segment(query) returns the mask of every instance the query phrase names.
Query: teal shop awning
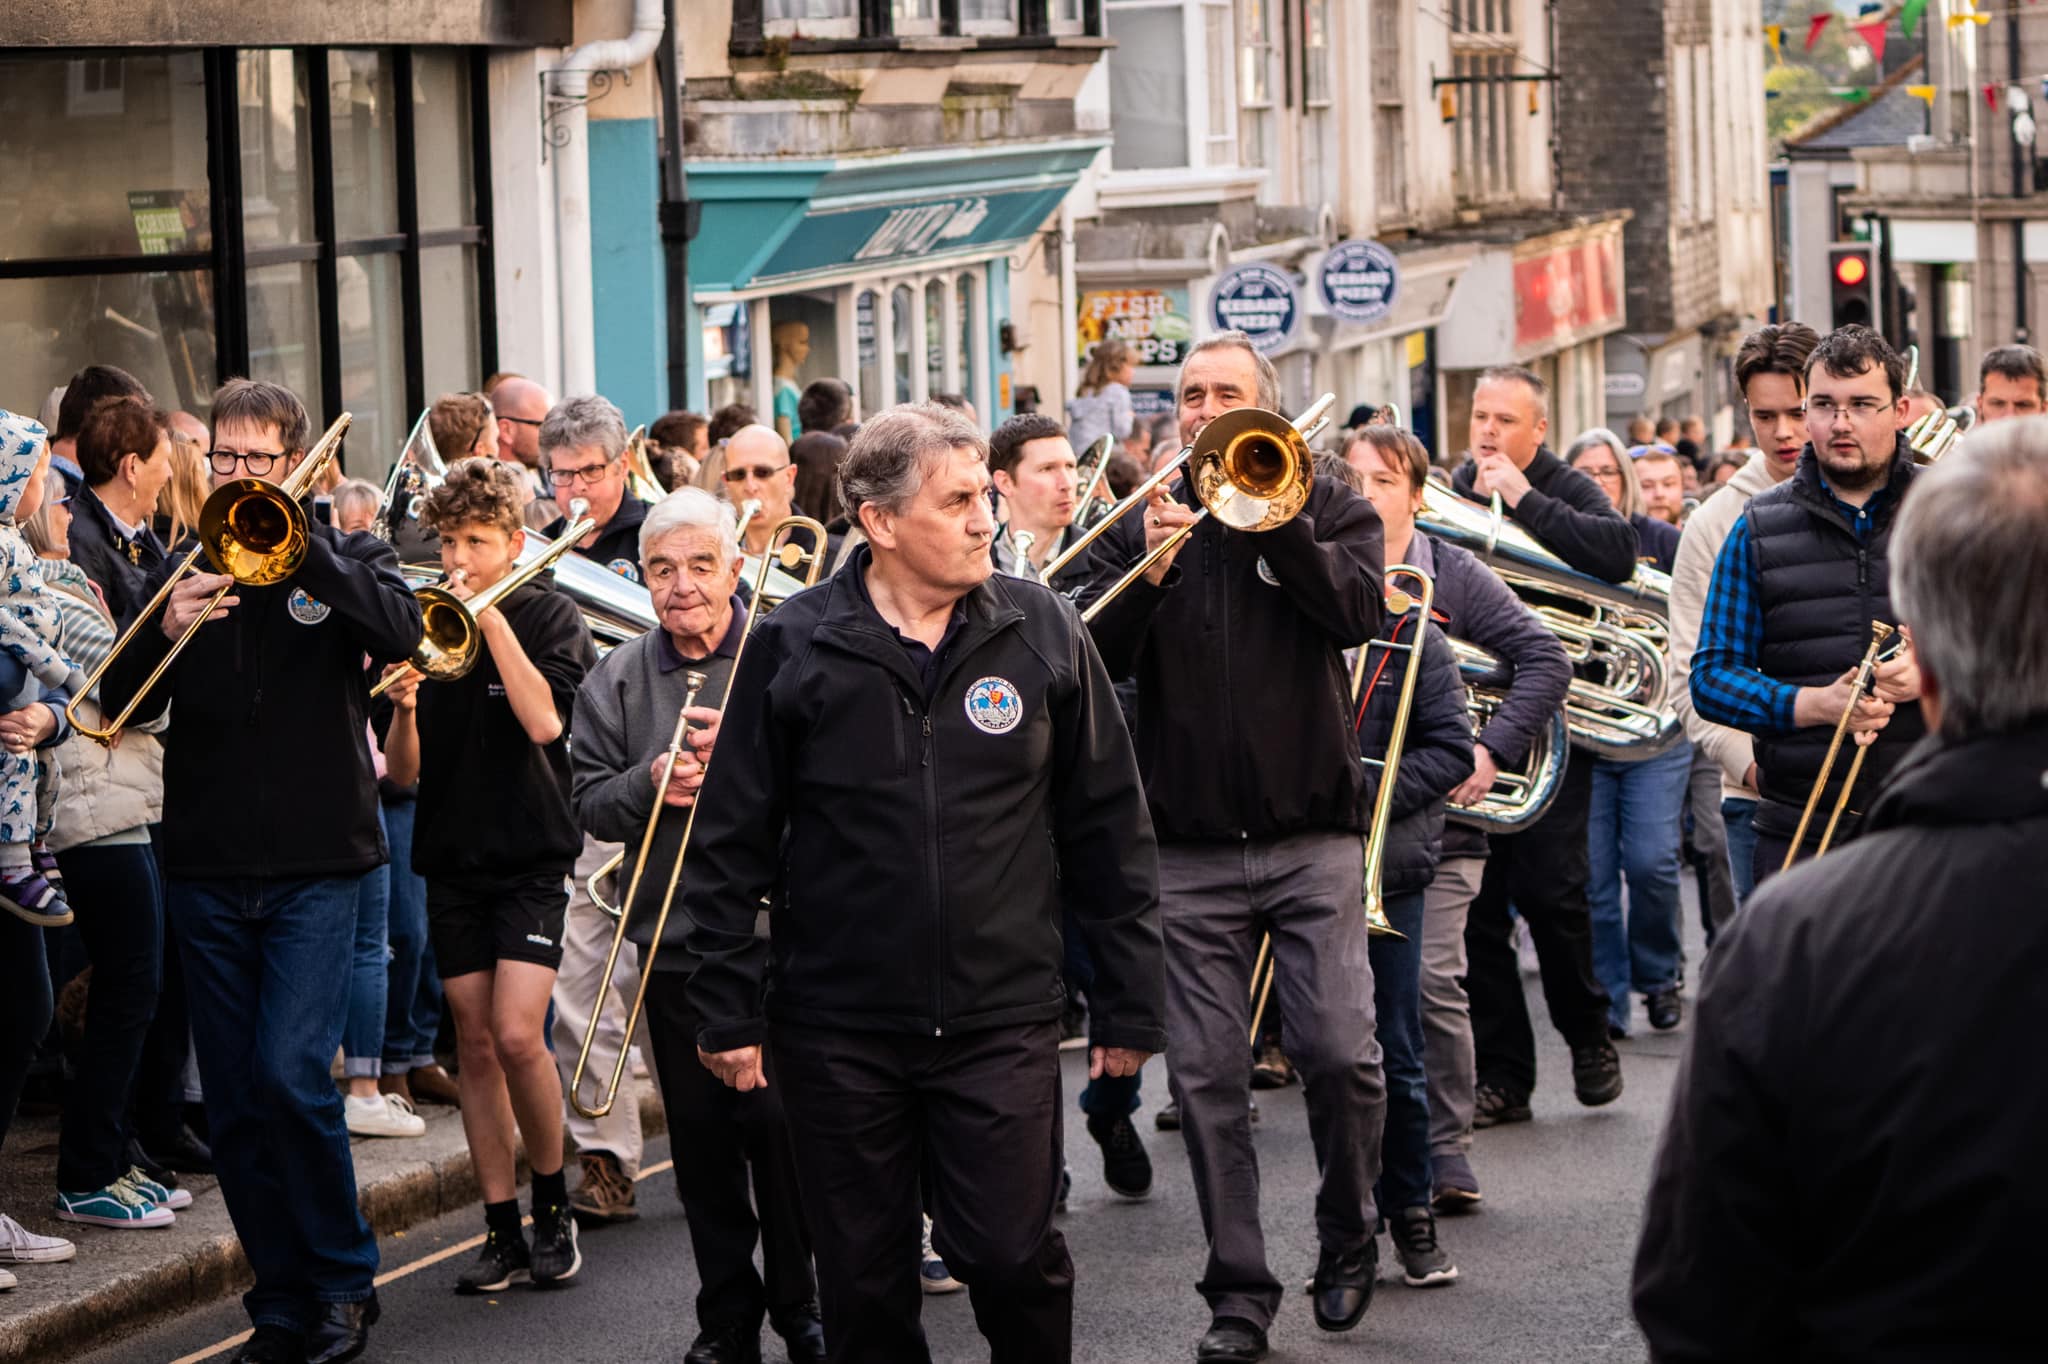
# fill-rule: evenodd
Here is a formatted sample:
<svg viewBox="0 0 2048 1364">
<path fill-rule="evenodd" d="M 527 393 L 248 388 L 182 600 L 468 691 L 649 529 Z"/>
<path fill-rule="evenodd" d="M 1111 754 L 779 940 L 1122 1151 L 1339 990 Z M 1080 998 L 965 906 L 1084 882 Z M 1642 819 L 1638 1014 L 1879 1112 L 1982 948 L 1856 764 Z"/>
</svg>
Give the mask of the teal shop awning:
<svg viewBox="0 0 2048 1364">
<path fill-rule="evenodd" d="M 701 227 L 689 250 L 692 291 L 714 293 L 825 282 L 838 277 L 998 252 L 1029 237 L 1055 209 L 1105 142 L 1092 140 L 904 153 L 830 161 L 750 162 L 691 162 L 686 167 L 690 197 L 703 203 Z"/>
</svg>

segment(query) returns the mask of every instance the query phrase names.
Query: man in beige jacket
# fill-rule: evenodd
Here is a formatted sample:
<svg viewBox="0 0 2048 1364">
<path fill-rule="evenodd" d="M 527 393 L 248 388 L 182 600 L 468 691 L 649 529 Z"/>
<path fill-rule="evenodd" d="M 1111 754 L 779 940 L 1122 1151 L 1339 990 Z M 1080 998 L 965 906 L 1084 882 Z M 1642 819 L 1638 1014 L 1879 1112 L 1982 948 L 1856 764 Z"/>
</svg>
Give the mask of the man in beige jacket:
<svg viewBox="0 0 2048 1364">
<path fill-rule="evenodd" d="M 1737 901 L 1746 900 L 1753 886 L 1752 865 L 1755 838 L 1750 823 L 1757 800 L 1752 741 L 1747 733 L 1706 721 L 1693 710 L 1689 684 L 1692 656 L 1699 638 L 1708 587 L 1720 550 L 1751 496 L 1791 477 L 1807 438 L 1804 404 L 1805 363 L 1820 339 L 1812 328 L 1797 322 L 1763 327 L 1745 338 L 1736 357 L 1736 381 L 1743 394 L 1757 449 L 1724 487 L 1703 501 L 1684 525 L 1673 568 L 1670 601 L 1670 698 L 1695 746 L 1719 765 L 1719 818 L 1726 832 L 1723 847 L 1731 862 Z M 1715 812 L 1711 802 L 1702 807 L 1700 767 L 1696 764 L 1692 795 L 1695 831 L 1711 830 Z M 1709 906 L 1709 937 L 1734 906 Z"/>
</svg>

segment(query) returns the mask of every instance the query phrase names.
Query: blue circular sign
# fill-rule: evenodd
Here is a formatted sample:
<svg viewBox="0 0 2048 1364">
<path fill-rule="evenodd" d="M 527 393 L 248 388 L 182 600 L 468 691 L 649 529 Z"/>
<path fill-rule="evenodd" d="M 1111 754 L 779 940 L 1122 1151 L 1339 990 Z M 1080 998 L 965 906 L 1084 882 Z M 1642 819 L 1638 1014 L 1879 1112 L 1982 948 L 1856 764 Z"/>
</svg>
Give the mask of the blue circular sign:
<svg viewBox="0 0 2048 1364">
<path fill-rule="evenodd" d="M 1299 287 L 1290 273 L 1263 262 L 1250 262 L 1236 266 L 1219 276 L 1211 292 L 1209 309 L 1212 325 L 1217 331 L 1238 330 L 1245 333 L 1259 352 L 1270 355 L 1284 349 L 1294 338 L 1299 329 L 1303 311 Z"/>
<path fill-rule="evenodd" d="M 1394 254 L 1373 240 L 1341 242 L 1327 252 L 1317 272 L 1318 293 L 1325 309 L 1334 317 L 1357 325 L 1382 322 L 1391 312 L 1399 287 L 1399 264 Z"/>
</svg>

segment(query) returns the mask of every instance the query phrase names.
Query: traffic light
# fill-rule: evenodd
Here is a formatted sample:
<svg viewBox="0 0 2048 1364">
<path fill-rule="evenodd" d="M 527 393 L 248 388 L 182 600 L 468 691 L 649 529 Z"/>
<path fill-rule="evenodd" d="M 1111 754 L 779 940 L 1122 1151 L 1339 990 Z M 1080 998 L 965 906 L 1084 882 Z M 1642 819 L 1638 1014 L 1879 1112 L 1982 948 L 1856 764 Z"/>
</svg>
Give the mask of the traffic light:
<svg viewBox="0 0 2048 1364">
<path fill-rule="evenodd" d="M 1876 304 L 1878 281 L 1874 247 L 1867 243 L 1832 243 L 1829 248 L 1829 270 L 1832 327 L 1838 328 L 1852 324 L 1872 327 L 1876 325 Z"/>
</svg>

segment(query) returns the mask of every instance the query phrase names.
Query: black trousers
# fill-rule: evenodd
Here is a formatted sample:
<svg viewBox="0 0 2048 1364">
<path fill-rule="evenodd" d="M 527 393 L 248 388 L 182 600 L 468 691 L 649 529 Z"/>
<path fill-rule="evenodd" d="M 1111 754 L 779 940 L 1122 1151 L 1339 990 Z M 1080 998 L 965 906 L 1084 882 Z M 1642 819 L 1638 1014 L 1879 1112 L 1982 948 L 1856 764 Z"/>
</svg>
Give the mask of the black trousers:
<svg viewBox="0 0 2048 1364">
<path fill-rule="evenodd" d="M 1062 1153 L 1058 1024 L 1052 1021 L 943 1038 L 775 1026 L 770 1033 L 771 1084 L 782 1088 L 813 1226 L 828 1352 L 833 1364 L 929 1364 L 931 1357 L 920 1322 L 922 1288 L 918 1280 L 921 1176 L 930 1180 L 935 1245 L 954 1277 L 965 1283 L 993 1364 L 1061 1364 L 1071 1358 L 1073 1268 L 1063 1239 L 1052 1224 Z"/>
<path fill-rule="evenodd" d="M 1756 841 L 1752 868 L 1755 886 L 1760 886 L 1783 870 L 1803 808 L 1765 799 L 1759 801 L 1753 819 Z M 1826 799 L 1817 807 L 1801 844 L 1799 862 L 1810 860 L 1815 856 L 1832 809 L 1832 799 Z M 1860 815 L 1845 811 L 1828 846 L 1832 850 L 1853 841 L 1860 831 Z"/>
<path fill-rule="evenodd" d="M 190 1052 L 190 1022 L 182 961 L 176 946 L 175 930 L 167 915 L 158 916 L 163 920 L 158 993 L 131 1091 L 132 1129 L 145 1147 L 175 1136 L 186 1121 L 186 1073 Z M 163 886 L 161 824 L 149 826 L 160 900 Z"/>
<path fill-rule="evenodd" d="M 1609 997 L 1592 970 L 1588 899 L 1588 832 L 1592 763 L 1574 753 L 1553 804 L 1538 822 L 1520 833 L 1492 837 L 1480 891 L 1469 909 L 1465 935 L 1477 1081 L 1525 1094 L 1533 1090 L 1536 1078 L 1535 1042 L 1513 943 L 1511 905 L 1529 926 L 1538 957 L 1546 1002 L 1552 1023 L 1572 1047 L 1605 1041 Z"/>
<path fill-rule="evenodd" d="M 148 844 L 73 847 L 58 856 L 70 900 L 77 911 L 76 928 L 93 972 L 78 1068 L 65 1097 L 59 1144 L 57 1188 L 67 1191 L 88 1191 L 111 1185 L 126 1169 L 125 1145 L 130 1099 L 156 1006 L 162 965 L 164 910 L 155 859 Z"/>
<path fill-rule="evenodd" d="M 698 1018 L 685 999 L 686 972 L 656 969 L 648 985 L 645 1015 L 664 1102 L 670 1116 L 671 1148 L 678 1194 L 684 1207 L 701 1284 L 695 1305 L 700 1331 L 736 1324 L 758 1330 L 765 1313 L 784 1314 L 816 1298 L 808 1231 L 779 1086 L 739 1093 L 724 1084 L 697 1059 Z M 752 1259 L 758 1236 L 766 1284 Z"/>
</svg>

